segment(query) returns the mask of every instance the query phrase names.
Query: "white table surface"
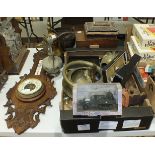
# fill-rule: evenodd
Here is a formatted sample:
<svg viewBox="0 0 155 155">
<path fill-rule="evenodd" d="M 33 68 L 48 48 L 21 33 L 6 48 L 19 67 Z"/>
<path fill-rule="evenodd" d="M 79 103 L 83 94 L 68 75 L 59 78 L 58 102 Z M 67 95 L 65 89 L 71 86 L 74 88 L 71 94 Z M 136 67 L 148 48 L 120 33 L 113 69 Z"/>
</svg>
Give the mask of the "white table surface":
<svg viewBox="0 0 155 155">
<path fill-rule="evenodd" d="M 51 100 L 53 106 L 51 107 L 47 107 L 46 110 L 45 114 L 40 114 L 40 121 L 38 125 L 34 128 L 32 129 L 30 128 L 22 134 L 21 135 L 17 135 L 12 128 L 8 129 L 5 120 L 8 116 L 4 114 L 7 112 L 7 108 L 2 105 L 5 105 L 7 101 L 6 94 L 10 88 L 11 88 L 16 84 L 14 83 L 19 81 L 19 77 L 25 74 L 28 74 L 33 65 L 33 55 L 36 51 L 36 49 L 34 48 L 29 48 L 30 52 L 24 65 L 20 73 L 20 75 L 13 75 L 9 76 L 8 80 L 4 86 L 0 93 L 0 136 L 33 136 L 31 137 L 38 136 L 64 136 L 62 137 L 67 136 L 67 137 L 74 136 L 97 136 L 95 137 L 102 136 L 111 136 L 109 137 L 116 136 L 155 136 L 155 119 L 153 119 L 150 129 L 146 130 L 128 131 L 119 131 L 119 132 L 108 130 L 110 131 L 102 131 L 97 133 L 93 133 L 73 134 L 64 134 L 62 131 L 60 123 L 60 116 L 59 105 L 61 100 L 62 82 L 62 75 L 61 73 L 58 77 L 54 78 L 54 85 L 57 91 L 57 94 L 53 100 Z"/>
</svg>

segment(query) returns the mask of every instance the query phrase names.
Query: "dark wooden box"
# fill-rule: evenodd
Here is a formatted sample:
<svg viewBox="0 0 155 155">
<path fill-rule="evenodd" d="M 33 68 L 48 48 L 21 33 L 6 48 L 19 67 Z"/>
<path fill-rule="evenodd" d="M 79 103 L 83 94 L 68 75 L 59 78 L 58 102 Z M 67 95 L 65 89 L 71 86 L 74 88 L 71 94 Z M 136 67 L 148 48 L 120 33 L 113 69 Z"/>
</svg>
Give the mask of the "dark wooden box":
<svg viewBox="0 0 155 155">
<path fill-rule="evenodd" d="M 89 117 L 83 116 L 79 117 L 75 117 L 74 118 L 72 109 L 65 109 L 64 111 L 64 99 L 66 96 L 64 92 L 62 90 L 62 102 L 60 108 L 61 108 L 60 113 L 60 120 L 62 128 L 65 134 L 66 133 L 83 133 L 98 132 L 102 130 L 126 131 L 129 130 L 144 130 L 149 128 L 151 124 L 153 117 L 153 112 L 152 107 L 148 99 L 145 99 L 144 105 L 140 106 L 135 106 L 131 107 L 123 108 L 122 115 L 120 116 L 106 116 L 100 117 L 102 116 L 94 117 Z M 67 63 L 73 60 L 80 59 L 81 59 L 82 56 L 85 61 L 85 58 L 90 58 L 90 61 L 93 57 L 97 60 L 94 56 L 97 56 L 97 52 L 77 52 L 73 51 L 75 52 L 71 52 L 64 54 L 66 55 L 65 59 L 65 63 Z M 109 123 L 109 127 L 111 123 L 112 122 L 116 122 L 117 124 L 115 128 L 110 129 L 110 126 L 108 129 L 104 128 L 104 124 L 102 129 L 101 127 L 100 129 L 100 124 L 103 122 Z M 134 79 L 137 84 L 137 86 L 139 86 L 138 81 L 135 75 Z M 100 55 L 105 52 L 101 52 L 100 54 L 98 52 L 98 55 Z"/>
<path fill-rule="evenodd" d="M 82 47 L 87 48 L 116 48 L 118 45 L 118 40 L 116 36 L 108 37 L 102 38 L 104 37 L 98 37 L 88 38 L 85 33 L 84 31 L 77 31 L 75 32 L 76 40 L 76 47 L 80 48 L 84 48 Z"/>
<path fill-rule="evenodd" d="M 153 118 L 153 115 L 152 108 L 148 106 L 149 107 L 145 107 L 145 106 L 143 107 L 131 107 L 123 109 L 123 113 L 122 116 L 118 116 L 92 117 L 93 118 L 88 117 L 74 118 L 72 114 L 72 110 L 61 110 L 60 113 L 60 120 L 62 128 L 65 134 L 66 133 L 83 133 L 88 132 L 86 133 L 94 132 L 98 132 L 102 130 L 111 130 L 109 129 L 99 129 L 99 126 L 100 122 L 105 121 L 109 122 L 110 123 L 111 121 L 118 122 L 116 128 L 112 130 L 116 131 L 120 131 L 139 130 L 144 130 L 149 128 Z M 126 121 L 133 121 L 133 123 L 134 125 L 135 121 L 140 121 L 139 126 L 131 127 L 127 128 L 123 128 L 123 123 Z M 79 130 L 78 127 L 80 125 L 84 125 L 82 126 L 89 125 L 90 127 L 90 129 L 86 130 Z"/>
</svg>

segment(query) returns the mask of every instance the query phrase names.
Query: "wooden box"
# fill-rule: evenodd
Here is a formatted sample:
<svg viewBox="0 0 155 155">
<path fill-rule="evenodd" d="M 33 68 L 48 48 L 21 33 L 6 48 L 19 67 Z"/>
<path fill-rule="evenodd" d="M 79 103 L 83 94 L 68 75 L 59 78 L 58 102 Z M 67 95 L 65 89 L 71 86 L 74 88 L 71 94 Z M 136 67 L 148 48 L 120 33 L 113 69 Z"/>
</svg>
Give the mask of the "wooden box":
<svg viewBox="0 0 155 155">
<path fill-rule="evenodd" d="M 76 60 L 83 60 L 92 62 L 98 65 L 99 66 L 100 66 L 101 60 L 105 54 L 109 52 L 111 53 L 115 53 L 116 55 L 120 53 L 122 53 L 122 51 L 120 50 L 111 50 L 95 49 L 80 49 L 82 50 L 78 50 L 66 51 L 64 55 L 64 63 L 67 64 L 69 62 Z"/>
<path fill-rule="evenodd" d="M 108 37 L 104 38 L 102 37 L 98 37 L 88 38 L 84 31 L 77 31 L 75 32 L 76 40 L 76 47 L 83 48 L 81 47 L 88 48 L 116 48 L 118 45 L 118 41 L 117 37 Z"/>
<path fill-rule="evenodd" d="M 145 101 L 143 106 L 132 106 L 127 108 L 123 108 L 121 116 L 107 116 L 87 117 L 74 117 L 73 114 L 72 106 L 72 102 L 71 98 L 66 104 L 66 96 L 62 90 L 62 100 L 60 110 L 60 118 L 61 126 L 63 130 L 64 133 L 83 133 L 98 132 L 104 130 L 124 131 L 135 130 L 144 130 L 149 128 L 151 124 L 153 117 L 153 113 L 152 108 L 147 98 Z M 113 124 L 117 124 L 115 126 L 111 125 Z M 108 123 L 108 128 L 107 126 Z"/>
<path fill-rule="evenodd" d="M 126 131 L 131 130 L 144 130 L 149 128 L 151 124 L 153 117 L 153 112 L 152 107 L 148 99 L 145 99 L 143 105 L 139 106 L 133 106 L 125 108 L 123 108 L 121 116 L 106 116 L 86 117 L 87 116 L 75 117 L 73 116 L 72 103 L 72 99 L 67 96 L 63 90 L 62 91 L 62 101 L 60 107 L 60 120 L 62 128 L 65 133 L 83 133 L 98 132 L 102 130 Z M 65 62 L 67 63 L 74 60 L 84 57 L 89 56 L 93 58 L 92 54 L 88 55 L 88 50 L 82 57 L 82 52 L 79 54 L 75 52 L 71 52 L 67 53 L 66 54 Z M 137 80 L 135 75 L 133 78 L 135 81 L 137 89 L 141 92 L 141 89 L 139 89 L 139 85 L 137 82 L 140 80 Z M 95 59 L 95 54 L 94 56 Z M 134 82 L 129 82 L 132 83 Z"/>
</svg>

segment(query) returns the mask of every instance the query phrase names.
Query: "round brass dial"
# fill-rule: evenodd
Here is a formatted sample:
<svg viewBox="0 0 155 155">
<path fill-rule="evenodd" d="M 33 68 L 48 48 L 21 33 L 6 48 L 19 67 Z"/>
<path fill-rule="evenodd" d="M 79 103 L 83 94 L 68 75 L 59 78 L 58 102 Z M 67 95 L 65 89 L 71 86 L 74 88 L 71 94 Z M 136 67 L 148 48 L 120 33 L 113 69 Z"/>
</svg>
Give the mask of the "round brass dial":
<svg viewBox="0 0 155 155">
<path fill-rule="evenodd" d="M 17 88 L 16 93 L 16 97 L 21 100 L 24 101 L 24 100 L 28 101 L 26 100 L 32 101 L 37 99 L 42 96 L 45 92 L 44 85 L 40 80 L 33 78 L 29 78 L 25 80 L 20 83 Z"/>
</svg>

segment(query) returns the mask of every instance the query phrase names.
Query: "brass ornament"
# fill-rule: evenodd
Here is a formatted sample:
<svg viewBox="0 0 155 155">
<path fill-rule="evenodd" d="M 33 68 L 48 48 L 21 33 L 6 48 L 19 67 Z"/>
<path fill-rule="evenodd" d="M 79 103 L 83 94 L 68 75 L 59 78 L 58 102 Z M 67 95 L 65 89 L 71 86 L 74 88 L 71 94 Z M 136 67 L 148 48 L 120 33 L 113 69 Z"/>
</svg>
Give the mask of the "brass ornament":
<svg viewBox="0 0 155 155">
<path fill-rule="evenodd" d="M 49 49 L 48 51 L 49 46 L 52 46 L 52 48 L 54 56 L 58 56 L 59 57 L 63 55 L 63 52 L 59 46 L 58 40 L 57 39 L 57 35 L 54 33 L 48 33 L 48 34 L 46 37 L 44 34 L 43 41 L 36 46 L 36 50 L 39 52 L 43 52 L 48 53 Z M 52 36 L 55 36 L 55 40 L 53 42 L 49 43 L 49 37 L 51 40 Z M 38 49 L 41 48 L 43 49 Z"/>
<path fill-rule="evenodd" d="M 49 33 L 47 37 L 44 40 L 44 42 L 43 47 L 44 45 L 43 51 L 49 55 L 43 59 L 42 66 L 44 70 L 48 75 L 52 77 L 55 76 L 59 75 L 60 71 L 60 69 L 61 69 L 63 65 L 62 66 L 62 61 L 60 57 L 55 55 L 57 53 L 54 53 L 58 50 L 55 49 L 55 45 L 57 38 L 56 34 L 52 33 Z"/>
<path fill-rule="evenodd" d="M 103 64 L 106 65 L 110 63 L 117 55 L 117 53 L 115 52 L 108 52 L 102 57 L 101 64 L 102 66 Z"/>
<path fill-rule="evenodd" d="M 73 109 L 72 104 L 72 99 L 69 97 L 67 96 L 63 98 L 63 108 L 61 109 L 66 110 L 72 110 Z"/>
</svg>

